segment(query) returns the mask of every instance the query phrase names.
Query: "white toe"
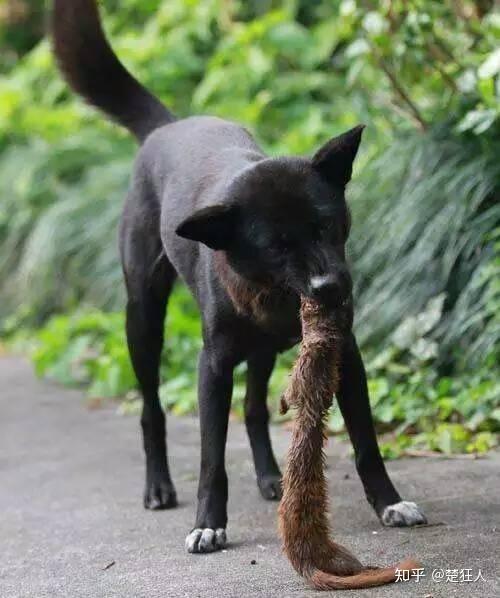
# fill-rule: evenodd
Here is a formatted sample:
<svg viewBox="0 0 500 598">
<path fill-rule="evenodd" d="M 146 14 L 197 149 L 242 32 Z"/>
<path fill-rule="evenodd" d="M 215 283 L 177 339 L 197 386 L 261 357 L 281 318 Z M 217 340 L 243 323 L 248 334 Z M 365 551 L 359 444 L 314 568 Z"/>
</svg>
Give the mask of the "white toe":
<svg viewBox="0 0 500 598">
<path fill-rule="evenodd" d="M 427 520 L 424 514 L 415 502 L 407 501 L 402 501 L 393 505 L 390 505 L 385 508 L 382 515 L 382 523 L 386 526 L 401 527 L 418 525 L 427 523 Z"/>
<path fill-rule="evenodd" d="M 219 528 L 215 529 L 209 528 L 195 528 L 186 538 L 185 544 L 186 550 L 190 553 L 207 553 L 219 550 L 225 547 L 227 542 L 226 532 L 224 528 Z"/>
<path fill-rule="evenodd" d="M 215 542 L 216 540 L 216 545 L 220 548 L 225 548 L 225 547 L 227 543 L 227 539 L 226 530 L 223 528 L 218 528 L 216 531 L 215 536 L 216 534 Z"/>
<path fill-rule="evenodd" d="M 186 538 L 185 543 L 186 550 L 190 553 L 198 552 L 198 544 L 200 539 L 202 535 L 203 530 L 199 528 L 195 528 Z"/>
<path fill-rule="evenodd" d="M 215 544 L 215 530 L 208 528 L 203 530 L 199 543 L 199 548 L 200 552 L 211 552 L 216 549 Z"/>
</svg>

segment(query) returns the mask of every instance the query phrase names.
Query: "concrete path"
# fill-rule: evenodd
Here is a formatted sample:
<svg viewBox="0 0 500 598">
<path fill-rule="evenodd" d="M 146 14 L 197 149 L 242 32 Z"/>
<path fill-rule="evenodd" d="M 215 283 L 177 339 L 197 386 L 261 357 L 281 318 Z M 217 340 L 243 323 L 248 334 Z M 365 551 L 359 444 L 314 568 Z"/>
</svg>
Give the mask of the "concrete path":
<svg viewBox="0 0 500 598">
<path fill-rule="evenodd" d="M 276 530 L 276 505 L 261 500 L 256 488 L 247 439 L 241 424 L 231 422 L 227 455 L 230 492 L 228 535 L 231 543 L 226 552 L 209 555 L 188 555 L 183 550 L 184 537 L 193 524 L 198 466 L 198 420 L 169 418 L 168 425 L 172 471 L 181 505 L 174 511 L 150 513 L 141 508 L 143 466 L 137 418 L 118 416 L 114 407 L 89 411 L 81 394 L 35 380 L 29 364 L 15 358 L 0 358 L 0 598 L 115 598 L 317 597 L 293 571 L 280 551 Z M 391 475 L 406 498 L 419 502 L 434 525 L 418 529 L 383 529 L 367 504 L 345 445 L 329 442 L 329 473 L 335 536 L 366 562 L 385 564 L 396 562 L 405 555 L 415 555 L 425 564 L 424 579 L 362 592 L 349 592 L 349 596 L 397 597 L 401 596 L 440 597 L 456 596 L 490 598 L 500 596 L 500 454 L 477 460 L 413 459 L 389 463 Z M 483 580 L 475 582 L 431 581 L 432 569 L 470 569 L 474 579 L 481 568 Z M 274 429 L 276 452 L 283 458 L 289 440 L 287 430 Z"/>
</svg>

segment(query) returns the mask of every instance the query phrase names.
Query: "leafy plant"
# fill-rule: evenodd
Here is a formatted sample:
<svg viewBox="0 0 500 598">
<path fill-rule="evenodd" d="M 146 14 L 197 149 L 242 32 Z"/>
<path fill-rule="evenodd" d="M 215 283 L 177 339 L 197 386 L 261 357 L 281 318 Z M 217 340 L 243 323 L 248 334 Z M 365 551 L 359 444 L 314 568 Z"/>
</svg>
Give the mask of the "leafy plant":
<svg viewBox="0 0 500 598">
<path fill-rule="evenodd" d="M 231 0 L 166 0 L 150 2 L 108 0 L 103 19 L 117 52 L 131 70 L 178 114 L 211 113 L 243 122 L 271 154 L 307 154 L 330 136 L 362 121 L 368 124 L 366 138 L 349 193 L 354 225 L 349 249 L 355 281 L 357 312 L 356 331 L 368 360 L 375 419 L 380 430 L 390 433 L 387 454 L 431 449 L 445 452 L 482 451 L 495 444 L 499 417 L 498 364 L 500 360 L 500 169 L 499 165 L 500 19 L 491 2 L 469 1 L 357 2 L 353 0 Z M 68 384 L 86 385 L 91 396 L 126 396 L 121 409 L 138 409 L 136 384 L 125 348 L 122 281 L 116 246 L 116 229 L 128 181 L 133 151 L 131 139 L 70 93 L 56 70 L 47 39 L 42 39 L 40 6 L 27 0 L 0 0 L 0 332 L 4 337 L 36 337 L 34 359 L 38 372 Z M 177 288 L 170 304 L 160 393 L 164 404 L 179 414 L 195 410 L 196 363 L 200 342 L 198 315 L 185 289 Z M 285 384 L 293 353 L 282 357 L 270 386 L 275 401 Z M 241 414 L 245 372 L 242 366 L 235 377 L 235 410 Z M 330 421 L 331 431 L 342 432 L 340 414 L 334 409 Z"/>
<path fill-rule="evenodd" d="M 441 365 L 451 367 L 460 354 L 461 364 L 455 363 L 459 368 L 474 367 L 500 343 L 500 290 L 498 286 L 500 209 L 500 165 L 497 158 L 500 147 L 495 143 L 483 149 L 474 140 L 465 139 L 459 140 L 437 134 L 399 140 L 363 171 L 356 181 L 352 204 L 354 215 L 351 248 L 351 259 L 357 285 L 357 328 L 362 345 L 380 348 L 401 320 L 411 316 L 415 333 L 429 322 L 417 321 L 416 316 L 432 297 L 442 294 L 442 308 L 436 321 L 432 321 L 432 337 L 436 343 Z"/>
<path fill-rule="evenodd" d="M 140 407 L 140 400 L 136 391 L 137 385 L 126 347 L 124 312 L 105 313 L 94 309 L 81 309 L 71 314 L 52 317 L 43 328 L 33 335 L 29 335 L 32 357 L 37 373 L 69 386 L 86 387 L 88 398 L 95 399 L 123 397 L 125 401 L 121 408 L 124 412 L 137 411 Z M 192 298 L 184 287 L 177 286 L 170 300 L 165 332 L 165 345 L 161 369 L 162 384 L 160 388 L 160 396 L 163 405 L 179 415 L 189 413 L 197 409 L 196 377 L 198 355 L 201 348 L 201 328 L 198 313 Z M 271 385 L 271 401 L 276 404 L 286 382 L 292 357 L 287 354 L 282 356 L 274 373 Z M 242 415 L 245 389 L 245 366 L 236 369 L 233 408 L 237 414 Z"/>
</svg>

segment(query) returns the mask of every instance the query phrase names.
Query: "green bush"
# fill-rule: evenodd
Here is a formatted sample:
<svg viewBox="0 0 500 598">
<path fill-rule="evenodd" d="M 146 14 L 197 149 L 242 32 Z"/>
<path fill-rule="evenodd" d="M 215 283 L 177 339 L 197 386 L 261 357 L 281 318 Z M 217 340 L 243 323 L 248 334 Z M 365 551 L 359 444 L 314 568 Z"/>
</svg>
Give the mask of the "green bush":
<svg viewBox="0 0 500 598">
<path fill-rule="evenodd" d="M 407 324 L 410 343 L 417 339 L 423 327 L 440 363 L 443 367 L 465 369 L 478 366 L 486 355 L 500 348 L 500 292 L 498 281 L 500 258 L 500 146 L 497 140 L 483 148 L 476 140 L 452 138 L 435 134 L 397 141 L 360 174 L 353 195 L 354 223 L 351 242 L 351 258 L 356 280 L 357 326 L 362 345 L 379 348 L 403 319 Z M 435 320 L 424 321 L 420 312 L 433 297 L 443 297 Z"/>
<path fill-rule="evenodd" d="M 105 24 L 118 54 L 137 76 L 179 114 L 210 113 L 240 121 L 251 129 L 266 150 L 273 154 L 310 152 L 328 137 L 362 121 L 369 125 L 349 194 L 354 222 L 349 252 L 356 285 L 357 333 L 368 362 L 375 417 L 380 430 L 393 434 L 385 450 L 389 455 L 425 447 L 446 452 L 485 450 L 496 441 L 499 403 L 498 370 L 500 343 L 500 204 L 499 200 L 500 18 L 487 1 L 359 3 L 353 0 L 252 0 L 245 2 L 218 0 L 111 1 L 105 3 Z M 125 396 L 124 409 L 136 409 L 135 381 L 125 349 L 122 312 L 124 295 L 116 246 L 116 229 L 129 176 L 134 143 L 69 92 L 54 66 L 47 39 L 39 41 L 41 17 L 34 4 L 21 0 L 29 27 L 0 19 L 0 41 L 8 50 L 0 60 L 0 226 L 0 334 L 19 337 L 37 328 L 34 359 L 38 371 L 67 384 L 86 385 L 91 396 Z M 195 370 L 200 341 L 198 315 L 185 290 L 177 288 L 170 303 L 161 397 L 175 412 L 184 413 L 195 409 Z M 294 353 L 282 358 L 272 383 L 273 401 L 280 395 Z M 244 391 L 244 367 L 236 373 L 235 408 L 239 412 Z M 333 431 L 342 430 L 339 415 L 334 409 L 329 423 Z"/>
<path fill-rule="evenodd" d="M 395 457 L 409 450 L 415 451 L 430 449 L 446 453 L 463 452 L 483 452 L 496 445 L 500 424 L 500 384 L 492 358 L 473 374 L 461 373 L 452 377 L 439 375 L 433 364 L 433 353 L 424 345 L 420 351 L 414 351 L 425 338 L 426 326 L 421 327 L 417 340 L 409 342 L 408 325 L 404 322 L 391 338 L 391 344 L 367 365 L 371 398 L 375 421 L 381 432 L 389 432 L 390 441 L 381 445 L 386 457 Z M 126 348 L 123 312 L 107 313 L 87 309 L 68 316 L 54 316 L 36 336 L 33 358 L 37 372 L 66 385 L 87 387 L 88 396 L 94 399 L 124 397 L 120 407 L 123 412 L 136 412 L 140 407 L 135 380 Z M 196 383 L 196 365 L 201 343 L 199 318 L 193 301 L 184 287 L 177 287 L 170 302 L 167 325 L 160 394 L 164 406 L 180 415 L 197 410 Z M 270 403 L 274 418 L 278 420 L 278 402 L 286 383 L 295 352 L 291 351 L 280 357 L 270 384 Z M 241 417 L 244 392 L 245 367 L 239 367 L 235 374 L 233 409 Z M 343 422 L 338 408 L 333 407 L 328 425 L 333 433 L 343 432 Z M 437 321 L 436 301 L 432 302 L 421 315 L 421 321 Z"/>
<path fill-rule="evenodd" d="M 31 340 L 31 352 L 37 373 L 65 385 L 86 387 L 88 396 L 93 399 L 125 397 L 126 401 L 121 408 L 126 411 L 139 409 L 136 383 L 126 345 L 124 313 L 120 312 L 105 313 L 91 308 L 79 310 L 68 315 L 53 316 L 35 336 L 27 335 Z M 201 329 L 199 315 L 193 300 L 185 287 L 177 286 L 170 300 L 165 332 L 165 345 L 161 371 L 163 383 L 160 389 L 160 395 L 163 405 L 178 414 L 189 413 L 197 409 L 196 374 L 198 356 L 201 346 Z M 283 389 L 292 359 L 292 353 L 282 356 L 271 381 L 271 400 L 275 404 Z M 233 410 L 241 416 L 245 387 L 245 367 L 238 367 L 235 376 Z"/>
</svg>

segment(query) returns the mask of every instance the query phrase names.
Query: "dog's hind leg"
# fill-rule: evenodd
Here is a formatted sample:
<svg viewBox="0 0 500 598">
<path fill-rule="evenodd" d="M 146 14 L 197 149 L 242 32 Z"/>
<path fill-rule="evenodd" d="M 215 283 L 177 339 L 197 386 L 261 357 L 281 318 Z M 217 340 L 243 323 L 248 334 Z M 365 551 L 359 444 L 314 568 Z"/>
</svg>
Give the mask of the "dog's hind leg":
<svg viewBox="0 0 500 598">
<path fill-rule="evenodd" d="M 257 481 L 262 496 L 268 500 L 280 500 L 282 494 L 281 483 L 281 474 L 272 449 L 269 431 L 269 414 L 266 402 L 267 398 L 269 379 L 272 373 L 275 361 L 275 353 L 263 351 L 249 357 L 247 374 L 245 404 L 245 423 L 253 454 Z"/>
<path fill-rule="evenodd" d="M 168 465 L 166 443 L 165 416 L 161 407 L 158 394 L 160 361 L 163 344 L 163 334 L 166 305 L 176 277 L 175 270 L 163 254 L 154 261 L 147 260 L 145 255 L 139 256 L 137 254 L 124 262 L 128 296 L 126 315 L 126 326 L 128 346 L 133 366 L 143 397 L 143 407 L 141 419 L 146 463 L 146 483 L 144 493 L 144 507 L 153 510 L 174 507 L 177 503 L 175 489 L 171 479 Z M 138 243 L 130 243 L 128 249 L 134 252 L 145 249 L 144 244 Z"/>
<path fill-rule="evenodd" d="M 337 398 L 346 426 L 354 448 L 357 469 L 365 490 L 366 496 L 384 525 L 393 526 L 409 526 L 426 523 L 425 515 L 415 503 L 402 500 L 388 475 L 378 445 L 369 400 L 365 369 L 353 334 L 346 343 L 342 359 L 340 387 Z"/>
</svg>

